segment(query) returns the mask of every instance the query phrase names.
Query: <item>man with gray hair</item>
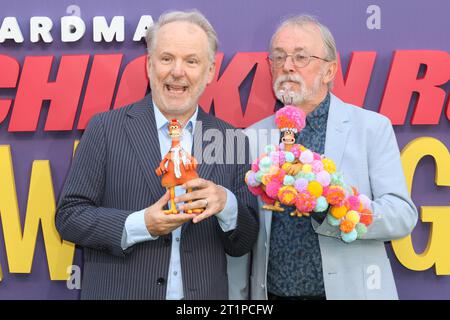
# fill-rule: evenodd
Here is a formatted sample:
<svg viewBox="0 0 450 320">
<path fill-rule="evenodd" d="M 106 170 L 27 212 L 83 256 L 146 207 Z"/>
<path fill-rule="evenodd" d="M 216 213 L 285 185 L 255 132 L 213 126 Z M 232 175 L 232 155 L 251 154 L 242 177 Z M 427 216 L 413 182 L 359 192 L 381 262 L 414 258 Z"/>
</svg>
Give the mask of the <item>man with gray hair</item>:
<svg viewBox="0 0 450 320">
<path fill-rule="evenodd" d="M 340 240 L 340 231 L 335 227 L 331 227 L 325 219 L 326 212 L 316 213 L 309 217 L 293 218 L 286 212 L 272 212 L 263 209 L 260 200 L 260 231 L 252 261 L 251 298 L 256 299 L 398 299 L 390 265 L 383 242 L 404 237 L 412 231 L 417 221 L 417 211 L 408 194 L 395 135 L 390 120 L 379 114 L 345 103 L 329 92 L 338 67 L 335 42 L 329 30 L 312 16 L 302 15 L 287 19 L 280 25 L 271 39 L 269 60 L 273 81 L 273 89 L 276 96 L 282 103 L 296 106 L 306 113 L 306 126 L 298 135 L 296 142 L 320 154 L 324 154 L 335 162 L 338 171 L 342 172 L 347 184 L 355 186 L 361 192 L 372 199 L 371 208 L 376 217 L 363 238 L 347 244 Z M 246 130 L 276 129 L 273 115 L 255 124 Z"/>
<path fill-rule="evenodd" d="M 169 151 L 175 153 L 168 131 L 169 124 L 174 118 L 182 125 L 181 146 L 184 150 L 205 150 L 207 144 L 202 138 L 205 131 L 213 128 L 224 136 L 230 125 L 204 112 L 198 105 L 198 99 L 215 75 L 215 56 L 218 43 L 216 33 L 205 17 L 197 11 L 166 13 L 149 29 L 147 39 L 148 50 L 147 69 L 152 94 L 142 100 L 119 109 L 99 114 L 92 118 L 77 149 L 72 166 L 61 195 L 56 216 L 56 226 L 63 239 L 76 243 L 84 248 L 84 266 L 81 299 L 228 299 L 227 256 L 241 256 L 249 252 L 256 241 L 258 229 L 256 202 L 243 183 L 249 165 L 219 161 L 214 162 L 198 159 L 198 177 L 174 188 L 176 208 L 169 208 L 181 214 L 166 214 L 163 209 L 168 203 L 169 197 L 154 170 L 160 166 L 161 160 Z M 237 156 L 236 150 L 228 150 L 223 144 L 223 150 L 215 150 L 226 159 L 228 151 Z M 203 213 L 195 214 L 191 212 L 202 208 Z M 248 149 L 248 141 L 241 132 L 243 139 Z M 244 158 L 249 164 L 248 150 Z M 184 190 L 195 190 L 188 193 Z"/>
</svg>

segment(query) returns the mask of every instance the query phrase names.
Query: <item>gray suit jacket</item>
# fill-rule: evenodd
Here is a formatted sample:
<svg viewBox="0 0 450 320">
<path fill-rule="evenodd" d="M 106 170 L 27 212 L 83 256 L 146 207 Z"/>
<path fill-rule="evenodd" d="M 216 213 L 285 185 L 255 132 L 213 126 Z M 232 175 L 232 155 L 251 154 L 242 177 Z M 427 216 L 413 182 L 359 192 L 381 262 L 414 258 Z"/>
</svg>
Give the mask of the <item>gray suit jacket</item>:
<svg viewBox="0 0 450 320">
<path fill-rule="evenodd" d="M 320 225 L 313 223 L 313 227 L 318 234 L 323 267 L 323 275 L 327 299 L 394 299 L 398 298 L 390 263 L 385 250 L 384 241 L 401 238 L 409 234 L 415 226 L 418 216 L 416 208 L 408 194 L 395 135 L 390 121 L 380 114 L 350 105 L 331 95 L 331 100 L 327 125 L 325 155 L 334 160 L 339 171 L 343 173 L 346 183 L 357 187 L 359 191 L 373 199 L 373 211 L 381 215 L 381 219 L 375 219 L 364 238 L 347 244 L 338 239 L 338 231 L 325 221 Z M 259 200 L 260 212 L 260 233 L 253 253 L 251 269 L 251 299 L 267 299 L 266 283 L 268 258 L 269 254 L 272 213 L 261 208 L 262 204 Z M 258 156 L 266 144 L 278 144 L 279 134 L 274 121 L 274 116 L 270 116 L 248 128 L 247 132 L 251 142 L 256 141 L 251 153 L 253 158 Z M 250 263 L 248 255 L 237 259 L 234 266 L 236 271 L 232 278 L 239 277 Z"/>
<path fill-rule="evenodd" d="M 93 117 L 79 144 L 57 208 L 56 225 L 63 239 L 84 247 L 84 264 L 81 297 L 85 299 L 165 299 L 168 271 L 171 253 L 171 234 L 135 245 L 125 251 L 120 247 L 125 221 L 129 214 L 147 207 L 157 201 L 165 191 L 154 171 L 161 161 L 160 150 L 151 97 L 147 96 L 137 103 Z M 232 256 L 241 256 L 249 252 L 255 243 L 258 230 L 258 221 L 256 211 L 256 202 L 243 183 L 248 165 L 209 164 L 203 163 L 198 166 L 199 176 L 212 181 L 227 188 L 234 193 L 238 201 L 238 216 L 236 229 L 226 233 L 221 230 L 216 217 L 212 217 L 197 224 L 187 223 L 183 225 L 180 249 L 184 295 L 185 299 L 228 299 L 228 291 L 226 253 Z M 207 145 L 201 130 L 216 129 L 225 134 L 225 130 L 233 127 L 224 122 L 203 112 L 200 107 L 197 120 L 202 121 L 202 125 L 196 125 L 193 148 Z M 222 151 L 225 158 L 227 150 L 224 143 Z"/>
</svg>

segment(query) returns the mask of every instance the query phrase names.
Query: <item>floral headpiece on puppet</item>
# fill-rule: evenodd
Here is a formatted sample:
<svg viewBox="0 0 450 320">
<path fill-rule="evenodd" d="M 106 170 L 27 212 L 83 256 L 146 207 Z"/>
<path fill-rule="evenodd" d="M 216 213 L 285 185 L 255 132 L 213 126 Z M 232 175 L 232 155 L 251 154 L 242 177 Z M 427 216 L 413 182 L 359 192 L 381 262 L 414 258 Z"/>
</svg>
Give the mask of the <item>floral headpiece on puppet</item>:
<svg viewBox="0 0 450 320">
<path fill-rule="evenodd" d="M 295 133 L 299 133 L 305 126 L 306 116 L 304 112 L 300 109 L 294 106 L 288 105 L 282 108 L 276 112 L 275 122 L 277 126 L 280 130 L 282 132 L 289 130 Z"/>
<path fill-rule="evenodd" d="M 276 112 L 275 123 L 282 133 L 281 140 L 284 144 L 294 144 L 296 140 L 298 134 L 305 126 L 306 115 L 302 110 L 298 108 L 293 106 L 287 105 Z"/>
</svg>

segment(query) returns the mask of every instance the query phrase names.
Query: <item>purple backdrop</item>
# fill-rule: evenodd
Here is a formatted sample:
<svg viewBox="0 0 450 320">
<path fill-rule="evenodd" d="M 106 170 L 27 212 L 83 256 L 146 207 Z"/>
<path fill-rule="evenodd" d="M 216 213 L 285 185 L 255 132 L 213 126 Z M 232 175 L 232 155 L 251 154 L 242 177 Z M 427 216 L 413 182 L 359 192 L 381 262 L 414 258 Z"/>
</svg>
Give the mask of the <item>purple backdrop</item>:
<svg viewBox="0 0 450 320">
<path fill-rule="evenodd" d="M 146 52 L 143 43 L 133 43 L 132 38 L 141 15 L 151 15 L 155 19 L 165 10 L 197 8 L 208 17 L 218 32 L 221 51 L 225 53 L 225 66 L 236 52 L 257 51 L 267 51 L 268 40 L 281 17 L 297 13 L 307 13 L 315 15 L 330 28 L 335 37 L 345 71 L 352 51 L 377 51 L 377 57 L 364 107 L 373 110 L 378 111 L 392 56 L 393 50 L 422 49 L 449 51 L 449 34 L 450 26 L 448 15 L 450 4 L 449 0 L 379 1 L 353 0 L 329 1 L 321 0 L 307 1 L 295 0 L 263 1 L 259 0 L 231 1 L 221 1 L 167 0 L 163 2 L 141 0 L 127 1 L 116 0 L 100 1 L 69 1 L 50 0 L 46 1 L 2 1 L 1 20 L 9 15 L 17 18 L 26 42 L 22 44 L 0 43 L 0 54 L 6 54 L 16 58 L 22 66 L 25 56 L 44 55 L 55 55 L 55 66 L 62 54 L 74 54 L 123 53 L 122 69 L 130 60 Z M 0 126 L 0 144 L 11 145 L 19 205 L 23 227 L 32 161 L 40 159 L 50 159 L 55 193 L 57 198 L 70 163 L 74 139 L 79 137 L 79 131 L 50 133 L 42 131 L 47 112 L 44 107 L 36 133 L 8 133 L 9 116 Z M 80 291 L 67 289 L 64 281 L 50 281 L 42 236 L 39 232 L 31 274 L 9 274 L 2 230 L 0 229 L 0 262 L 3 268 L 4 278 L 0 285 L 0 299 L 77 299 Z M 387 244 L 399 293 L 401 299 L 450 299 L 450 278 L 446 276 L 436 276 L 434 268 L 421 272 L 414 272 L 403 267 L 392 252 L 391 245 Z M 434 162 L 429 158 L 424 158 L 417 168 L 413 188 L 413 199 L 419 209 L 421 205 L 449 205 L 449 187 L 435 187 L 434 180 L 435 171 Z M 413 139 L 431 135 L 450 147 L 450 123 L 443 114 L 439 126 L 409 126 L 411 113 L 410 109 L 405 125 L 395 128 L 400 149 Z M 125 41 L 121 43 L 93 43 L 92 38 L 92 16 L 105 16 L 108 20 L 117 15 L 125 16 L 126 24 Z M 62 43 L 60 39 L 59 18 L 65 16 L 67 7 L 73 4 L 78 5 L 87 28 L 84 38 L 73 44 Z M 52 44 L 31 43 L 29 37 L 29 19 L 33 16 L 49 16 L 54 24 L 52 35 L 54 39 Z M 366 27 L 367 7 L 373 4 L 381 7 L 381 30 L 370 30 Z M 427 224 L 419 223 L 413 233 L 414 243 L 417 251 L 423 250 L 427 241 L 429 228 Z M 15 90 L 0 89 L 0 97 L 14 97 Z M 81 251 L 77 249 L 74 264 L 81 264 Z M 448 94 L 449 83 L 445 86 Z"/>
</svg>

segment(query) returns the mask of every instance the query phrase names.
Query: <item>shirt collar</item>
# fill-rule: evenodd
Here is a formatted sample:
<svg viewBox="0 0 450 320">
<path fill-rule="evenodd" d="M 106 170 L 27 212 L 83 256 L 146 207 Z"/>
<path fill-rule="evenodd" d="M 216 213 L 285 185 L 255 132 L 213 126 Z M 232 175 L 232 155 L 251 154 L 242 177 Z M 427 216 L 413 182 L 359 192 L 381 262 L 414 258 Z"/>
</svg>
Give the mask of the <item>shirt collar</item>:
<svg viewBox="0 0 450 320">
<path fill-rule="evenodd" d="M 158 132 L 161 128 L 162 128 L 167 125 L 168 121 L 165 117 L 161 112 L 158 107 L 153 100 L 152 100 L 154 108 L 155 119 Z M 191 135 L 194 131 L 198 113 L 198 106 L 197 106 L 194 113 L 189 119 L 185 127 L 183 128 L 185 128 L 191 132 Z"/>
</svg>

